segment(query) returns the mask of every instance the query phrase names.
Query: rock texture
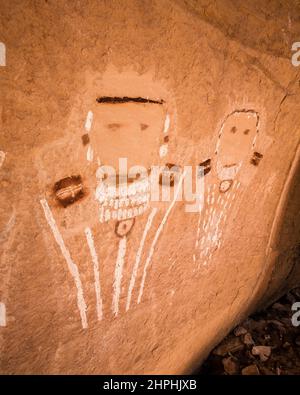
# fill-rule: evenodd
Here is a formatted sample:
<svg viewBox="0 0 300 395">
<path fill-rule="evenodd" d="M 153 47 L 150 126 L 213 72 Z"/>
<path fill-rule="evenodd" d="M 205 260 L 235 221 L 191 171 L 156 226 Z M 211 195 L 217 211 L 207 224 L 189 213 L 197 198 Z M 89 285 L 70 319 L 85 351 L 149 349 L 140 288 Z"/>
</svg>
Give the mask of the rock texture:
<svg viewBox="0 0 300 395">
<path fill-rule="evenodd" d="M 291 44 L 300 39 L 299 2 L 267 1 L 174 1 L 51 1 L 11 1 L 1 4 L 0 39 L 6 46 L 6 67 L 0 67 L 1 100 L 0 105 L 0 187 L 0 298 L 1 306 L 0 349 L 0 373 L 189 373 L 224 336 L 258 305 L 271 301 L 299 280 L 299 189 L 300 85 L 300 70 L 291 64 Z M 205 198 L 202 213 L 187 213 L 183 202 L 151 204 L 131 222 L 117 229 L 116 219 L 99 221 L 99 200 L 95 199 L 97 169 L 102 156 L 108 162 L 117 160 L 119 141 L 125 141 L 120 154 L 152 164 L 184 166 L 205 163 Z M 97 101 L 100 97 L 146 98 L 160 103 L 137 102 L 110 104 Z M 229 371 L 237 369 L 231 360 L 224 360 Z M 248 144 L 234 139 L 244 132 Z M 163 130 L 168 115 L 169 121 L 167 140 Z M 112 138 L 105 135 L 109 128 Z"/>
</svg>

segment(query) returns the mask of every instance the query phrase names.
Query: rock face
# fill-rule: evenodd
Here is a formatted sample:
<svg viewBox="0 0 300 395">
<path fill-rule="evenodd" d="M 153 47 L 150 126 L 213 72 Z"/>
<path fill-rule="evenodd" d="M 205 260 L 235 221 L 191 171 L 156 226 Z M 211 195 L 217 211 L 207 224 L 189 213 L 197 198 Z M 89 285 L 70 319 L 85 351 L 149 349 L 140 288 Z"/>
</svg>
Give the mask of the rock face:
<svg viewBox="0 0 300 395">
<path fill-rule="evenodd" d="M 243 1 L 218 0 L 216 9 L 202 1 L 152 1 L 145 3 L 134 1 L 45 2 L 41 3 L 12 1 L 2 4 L 0 39 L 6 46 L 6 66 L 0 66 L 1 89 L 0 180 L 0 258 L 0 342 L 1 373 L 189 373 L 223 336 L 259 305 L 270 301 L 299 280 L 299 203 L 300 69 L 291 64 L 291 45 L 300 38 L 299 4 L 254 1 L 245 6 Z M 153 201 L 152 190 L 153 184 L 168 193 L 168 184 L 163 177 L 153 178 L 153 166 L 163 166 L 165 175 L 170 177 L 171 199 Z M 180 199 L 181 185 L 186 197 L 190 176 L 185 166 L 190 166 L 202 189 L 193 199 Z M 118 190 L 109 169 L 116 167 L 118 176 Z M 119 158 L 127 158 L 129 172 L 125 189 L 126 166 Z M 199 164 L 204 172 L 196 172 Z"/>
</svg>

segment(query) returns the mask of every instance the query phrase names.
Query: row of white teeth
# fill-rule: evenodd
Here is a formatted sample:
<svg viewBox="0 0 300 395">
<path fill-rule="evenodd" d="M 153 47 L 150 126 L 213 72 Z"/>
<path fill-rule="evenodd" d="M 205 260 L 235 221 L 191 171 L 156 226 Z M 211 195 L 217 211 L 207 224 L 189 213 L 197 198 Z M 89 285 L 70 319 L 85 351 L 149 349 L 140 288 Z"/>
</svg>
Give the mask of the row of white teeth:
<svg viewBox="0 0 300 395">
<path fill-rule="evenodd" d="M 104 209 L 103 205 L 100 211 L 100 221 L 101 223 L 106 222 L 110 220 L 118 220 L 118 221 L 132 218 L 142 214 L 146 211 L 149 206 L 149 204 L 144 204 L 137 207 L 128 209 L 124 209 L 112 210 L 108 208 Z"/>
<path fill-rule="evenodd" d="M 98 199 L 101 204 L 102 205 L 106 207 L 108 206 L 113 208 L 116 210 L 123 207 L 134 206 L 149 202 L 150 198 L 150 194 L 138 194 L 133 197 L 127 198 L 122 198 L 118 199 L 108 198 L 101 195 Z"/>
<path fill-rule="evenodd" d="M 101 199 L 121 197 L 127 198 L 126 197 L 134 196 L 139 193 L 143 193 L 151 191 L 150 190 L 150 184 L 148 180 L 144 182 L 134 183 L 130 185 L 124 186 L 120 186 L 117 188 L 114 186 L 110 186 L 104 185 L 106 184 L 102 182 L 96 189 L 96 198 L 101 202 L 100 198 Z"/>
</svg>

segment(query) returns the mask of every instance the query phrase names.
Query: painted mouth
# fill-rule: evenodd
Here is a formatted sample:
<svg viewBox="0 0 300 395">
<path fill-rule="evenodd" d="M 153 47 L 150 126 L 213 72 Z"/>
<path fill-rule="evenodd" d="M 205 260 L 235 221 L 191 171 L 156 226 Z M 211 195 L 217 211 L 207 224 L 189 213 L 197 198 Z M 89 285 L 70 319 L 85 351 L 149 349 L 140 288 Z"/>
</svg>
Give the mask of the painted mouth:
<svg viewBox="0 0 300 395">
<path fill-rule="evenodd" d="M 227 180 L 234 179 L 238 172 L 239 172 L 241 165 L 241 163 L 238 163 L 224 164 L 218 161 L 217 164 L 217 173 L 220 180 Z"/>
<path fill-rule="evenodd" d="M 96 199 L 100 204 L 100 222 L 106 222 L 110 220 L 118 220 L 118 221 L 135 217 L 144 213 L 149 206 L 150 198 L 150 180 L 147 178 L 133 182 L 130 184 L 120 184 L 118 187 L 104 181 L 101 182 L 97 187 L 95 195 Z"/>
<path fill-rule="evenodd" d="M 238 166 L 237 165 L 237 163 L 233 163 L 229 164 L 224 164 L 223 167 L 226 168 L 230 168 Z"/>
</svg>

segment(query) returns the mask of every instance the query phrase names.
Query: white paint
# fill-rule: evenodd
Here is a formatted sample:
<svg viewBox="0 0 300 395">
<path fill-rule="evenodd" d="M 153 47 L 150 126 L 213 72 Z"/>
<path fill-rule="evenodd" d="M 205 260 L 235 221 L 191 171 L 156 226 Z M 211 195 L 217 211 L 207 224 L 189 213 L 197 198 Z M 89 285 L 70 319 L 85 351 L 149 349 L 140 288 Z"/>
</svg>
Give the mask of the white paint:
<svg viewBox="0 0 300 395">
<path fill-rule="evenodd" d="M 6 47 L 4 43 L 0 42 L 0 66 L 4 67 L 5 65 L 6 67 Z"/>
<path fill-rule="evenodd" d="M 126 308 L 126 312 L 129 309 L 131 301 L 132 293 L 135 283 L 141 258 L 144 245 L 147 235 L 151 227 L 153 219 L 157 212 L 157 208 L 153 208 L 150 214 L 149 214 L 147 222 L 142 236 L 136 256 L 135 263 L 133 268 L 129 286 L 127 299 Z"/>
<path fill-rule="evenodd" d="M 5 152 L 1 151 L 0 152 L 0 168 L 1 168 L 5 160 L 6 155 Z"/>
<path fill-rule="evenodd" d="M 170 118 L 169 114 L 167 114 L 165 119 L 163 133 L 166 134 L 167 134 L 170 126 Z"/>
<path fill-rule="evenodd" d="M 218 159 L 217 164 L 217 173 L 220 180 L 229 180 L 234 179 L 237 174 L 241 168 L 242 162 L 240 162 L 237 164 L 227 167 L 223 166 L 221 162 Z"/>
<path fill-rule="evenodd" d="M 221 140 L 220 139 L 221 136 L 219 136 L 216 147 L 215 154 L 217 155 L 219 151 L 220 147 Z"/>
<path fill-rule="evenodd" d="M 4 303 L 2 302 L 0 302 L 0 325 L 1 327 L 5 327 L 6 325 L 6 307 Z"/>
<path fill-rule="evenodd" d="M 94 161 L 93 160 L 93 150 L 91 146 L 89 146 L 87 150 L 87 160 L 90 162 Z"/>
<path fill-rule="evenodd" d="M 126 244 L 127 240 L 125 235 L 120 241 L 119 244 L 118 252 L 115 269 L 115 277 L 113 286 L 114 290 L 112 305 L 112 311 L 115 316 L 117 316 L 119 311 L 119 302 L 121 291 L 121 285 L 123 272 L 124 260 L 126 252 Z"/>
<path fill-rule="evenodd" d="M 201 213 L 199 213 L 199 215 L 197 227 L 197 232 L 195 245 L 195 249 L 199 248 L 198 247 L 200 235 L 200 231 L 201 219 Z M 194 263 L 196 262 L 195 253 L 193 256 Z M 202 238 L 201 242 L 202 244 L 203 236 Z"/>
<path fill-rule="evenodd" d="M 102 320 L 103 316 L 103 306 L 101 294 L 100 278 L 99 269 L 99 263 L 97 253 L 95 249 L 94 241 L 92 233 L 90 228 L 88 227 L 86 228 L 85 229 L 85 233 L 90 251 L 91 257 L 92 257 L 94 276 L 95 284 L 96 302 L 97 314 L 98 320 Z"/>
<path fill-rule="evenodd" d="M 67 262 L 68 268 L 74 280 L 77 290 L 77 303 L 81 318 L 82 326 L 84 329 L 88 327 L 86 312 L 87 308 L 84 298 L 81 281 L 79 273 L 77 266 L 73 261 L 61 235 L 51 211 L 46 199 L 41 199 L 40 202 L 43 208 L 45 217 L 51 229 L 55 239 L 61 251 L 63 256 Z"/>
<path fill-rule="evenodd" d="M 164 144 L 160 146 L 159 150 L 159 154 L 160 158 L 162 158 L 166 156 L 168 152 L 168 145 L 166 144 Z"/>
<path fill-rule="evenodd" d="M 186 171 L 184 171 L 179 180 L 176 191 L 175 191 L 173 200 L 169 206 L 157 230 L 151 245 L 147 259 L 145 264 L 141 283 L 137 303 L 140 304 L 143 293 L 144 286 L 147 273 L 147 270 L 150 264 L 154 251 L 154 249 L 165 224 L 171 211 L 174 206 L 180 191 L 183 180 L 186 174 Z"/>
<path fill-rule="evenodd" d="M 106 222 L 112 219 L 128 219 L 142 214 L 149 208 L 150 196 L 150 182 L 148 177 L 137 181 L 125 187 L 121 186 L 118 187 L 110 182 L 102 182 L 96 187 L 95 197 L 100 205 L 100 214 L 99 218 L 100 222 Z M 125 209 L 121 207 L 127 206 L 131 206 L 131 208 Z M 104 213 L 104 207 L 106 207 L 105 214 Z"/>
<path fill-rule="evenodd" d="M 90 132 L 92 126 L 93 118 L 93 112 L 91 111 L 89 111 L 86 118 L 85 126 L 85 130 L 88 132 Z"/>
</svg>

